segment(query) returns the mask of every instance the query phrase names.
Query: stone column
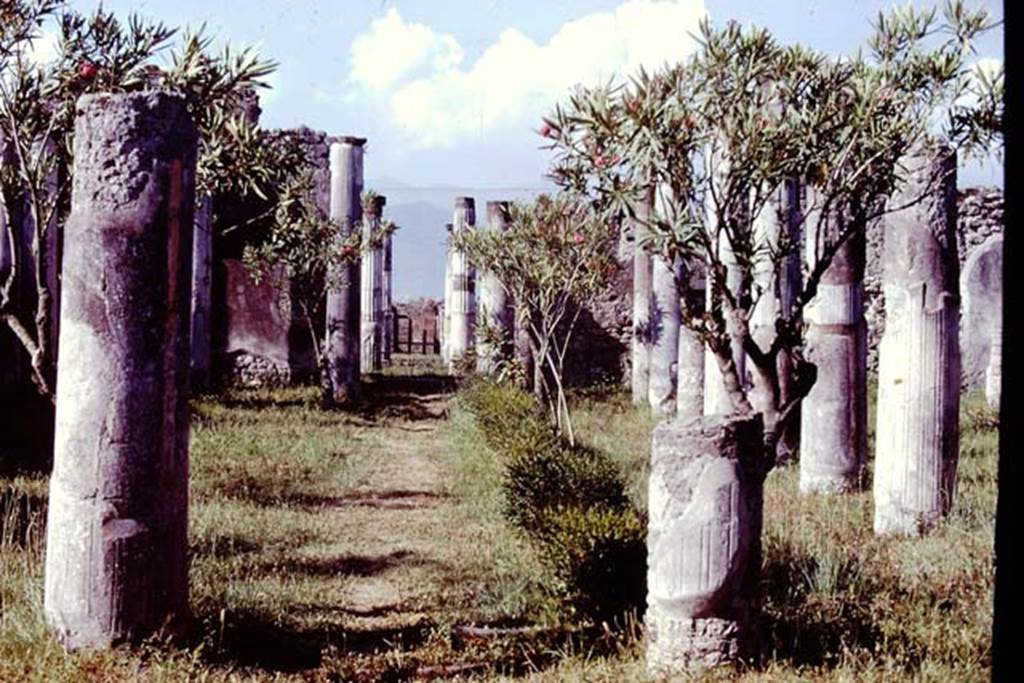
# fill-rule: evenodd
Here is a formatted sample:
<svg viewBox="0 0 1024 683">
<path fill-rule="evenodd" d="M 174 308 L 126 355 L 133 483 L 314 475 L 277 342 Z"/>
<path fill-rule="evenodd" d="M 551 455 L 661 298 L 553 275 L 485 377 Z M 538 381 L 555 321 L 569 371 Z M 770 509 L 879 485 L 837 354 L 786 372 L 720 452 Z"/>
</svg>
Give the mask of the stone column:
<svg viewBox="0 0 1024 683">
<path fill-rule="evenodd" d="M 986 401 L 989 407 L 996 410 L 1000 409 L 1002 386 L 1002 322 L 1000 317 L 999 322 L 993 327 L 991 336 L 989 362 L 986 368 L 985 385 L 985 391 Z"/>
<path fill-rule="evenodd" d="M 685 263 L 681 267 L 680 280 L 684 287 L 680 293 L 681 309 L 681 322 L 679 335 L 677 367 L 678 371 L 677 388 L 677 415 L 681 418 L 697 417 L 703 415 L 704 395 L 704 346 L 699 336 L 683 320 L 683 316 L 696 317 L 703 315 L 705 303 L 705 290 L 701 275 L 693 265 Z"/>
<path fill-rule="evenodd" d="M 892 212 L 886 218 L 883 254 L 883 290 L 886 308 L 886 325 L 879 347 L 879 385 L 876 457 L 874 476 L 875 534 L 920 534 L 932 528 L 953 504 L 957 466 L 960 375 L 958 337 L 958 266 L 956 232 L 956 158 L 952 150 L 917 148 L 902 160 L 908 177 L 889 199 Z"/>
<path fill-rule="evenodd" d="M 210 315 L 211 303 L 213 236 L 212 231 L 212 197 L 203 194 L 196 206 L 193 236 L 191 294 L 191 374 L 192 392 L 196 394 L 209 390 L 211 382 L 211 336 Z"/>
<path fill-rule="evenodd" d="M 864 315 L 864 279 L 866 245 L 864 226 L 859 226 L 838 250 L 822 276 L 815 296 L 805 309 L 805 318 L 808 324 L 805 343 L 807 360 L 817 366 L 817 378 L 804 401 L 801 418 L 800 465 L 800 493 L 839 493 L 857 490 L 860 486 L 867 455 L 867 327 Z M 808 187 L 808 214 L 806 245 L 808 269 L 815 268 L 826 249 L 831 249 L 851 218 L 834 211 L 824 217 L 814 198 L 816 193 Z"/>
<path fill-rule="evenodd" d="M 654 415 L 663 417 L 675 415 L 677 407 L 677 394 L 680 328 L 680 293 L 676 282 L 682 272 L 678 260 L 670 263 L 661 254 L 652 255 L 652 297 L 649 356 L 649 402 Z"/>
<path fill-rule="evenodd" d="M 348 407 L 359 401 L 360 339 L 360 262 L 342 266 L 334 284 L 327 293 L 325 350 L 329 383 L 329 394 L 327 404 L 336 407 Z M 364 138 L 344 137 L 330 146 L 331 191 L 330 196 L 330 218 L 341 224 L 339 239 L 345 239 L 356 229 L 361 219 L 361 196 L 363 188 L 363 152 Z"/>
<path fill-rule="evenodd" d="M 469 262 L 466 253 L 459 249 L 453 249 L 451 259 L 451 310 L 449 316 L 449 370 L 453 370 L 456 362 L 473 347 L 476 311 L 475 270 Z M 472 197 L 458 197 L 455 201 L 455 207 L 453 223 L 453 235 L 458 235 L 475 228 L 475 203 Z"/>
<path fill-rule="evenodd" d="M 475 341 L 478 373 L 493 374 L 499 359 L 506 359 L 510 356 L 514 322 L 514 313 L 505 289 L 495 275 L 488 272 L 479 272 L 479 315 L 487 331 L 478 328 Z M 509 218 L 509 203 L 505 201 L 487 202 L 487 220 L 489 229 L 500 232 L 507 230 Z M 491 335 L 491 339 L 485 338 L 485 334 Z"/>
<path fill-rule="evenodd" d="M 631 372 L 632 401 L 634 405 L 641 405 L 649 402 L 650 349 L 651 345 L 651 318 L 653 279 L 653 264 L 651 254 L 640 243 L 647 230 L 642 221 L 649 220 L 652 208 L 649 202 L 638 209 L 638 218 L 632 221 L 634 238 L 633 267 L 633 332 L 631 340 L 632 367 Z"/>
<path fill-rule="evenodd" d="M 981 245 L 974 249 L 965 261 L 959 284 L 962 305 L 961 309 L 960 340 L 961 372 L 964 390 L 984 389 L 986 377 L 993 361 L 999 362 L 998 354 L 992 354 L 993 333 L 1002 328 L 1003 262 L 1003 235 L 997 234 L 989 237 Z"/>
<path fill-rule="evenodd" d="M 697 669 L 736 662 L 750 654 L 760 559 L 760 540 L 762 523 L 764 463 L 761 416 L 731 416 L 688 417 L 663 422 L 654 429 L 649 483 L 647 605 L 645 621 L 647 632 L 647 668 L 650 675 L 671 677 Z"/>
<path fill-rule="evenodd" d="M 58 368 L 55 452 L 48 511 L 44 609 L 47 621 L 66 648 L 107 647 L 123 641 L 138 641 L 158 631 L 180 633 L 188 617 L 188 449 L 189 301 L 197 135 L 183 97 L 165 92 L 84 95 L 78 102 L 74 141 L 75 171 L 63 264 L 62 347 Z"/>
<path fill-rule="evenodd" d="M 382 213 L 386 200 L 383 196 L 373 195 L 371 199 L 363 205 L 362 237 L 364 248 L 361 265 L 361 301 L 360 305 L 361 323 L 360 366 L 363 373 L 378 371 L 382 368 L 381 331 L 383 313 L 382 308 L 383 250 L 369 245 L 380 227 Z"/>
<path fill-rule="evenodd" d="M 383 305 L 384 309 L 383 318 L 383 360 L 384 364 L 390 364 L 393 341 L 393 324 L 394 320 L 392 266 L 393 257 L 392 244 L 392 235 L 388 234 L 385 239 L 384 248 L 383 275 Z"/>
<path fill-rule="evenodd" d="M 450 347 L 450 335 L 452 288 L 452 276 L 453 252 L 451 242 L 453 230 L 453 224 L 449 223 L 446 227 L 446 259 L 444 281 L 444 299 L 441 312 L 441 320 L 440 333 L 442 353 L 442 359 L 446 366 L 450 363 L 451 358 Z"/>
</svg>

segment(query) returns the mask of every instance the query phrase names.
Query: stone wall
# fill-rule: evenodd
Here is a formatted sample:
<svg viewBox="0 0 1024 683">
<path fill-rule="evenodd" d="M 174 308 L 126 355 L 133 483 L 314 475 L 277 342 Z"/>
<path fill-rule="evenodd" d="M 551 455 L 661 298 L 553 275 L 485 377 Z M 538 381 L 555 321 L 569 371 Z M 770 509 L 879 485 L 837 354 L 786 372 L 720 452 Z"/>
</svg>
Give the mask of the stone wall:
<svg viewBox="0 0 1024 683">
<path fill-rule="evenodd" d="M 263 238 L 268 226 L 258 222 L 240 229 L 230 229 L 266 212 L 267 204 L 257 199 L 241 200 L 219 196 L 216 201 L 215 263 L 213 275 L 213 375 L 223 381 L 247 385 L 278 384 L 304 380 L 316 375 L 316 360 L 307 325 L 300 318 L 290 296 L 291 286 L 281 274 L 257 284 L 249 277 L 240 260 L 246 245 Z M 316 205 L 325 219 L 328 215 L 330 196 L 329 147 L 335 138 L 323 132 L 302 127 L 295 129 L 267 131 L 271 139 L 290 138 L 300 146 L 313 169 L 313 180 Z"/>
</svg>

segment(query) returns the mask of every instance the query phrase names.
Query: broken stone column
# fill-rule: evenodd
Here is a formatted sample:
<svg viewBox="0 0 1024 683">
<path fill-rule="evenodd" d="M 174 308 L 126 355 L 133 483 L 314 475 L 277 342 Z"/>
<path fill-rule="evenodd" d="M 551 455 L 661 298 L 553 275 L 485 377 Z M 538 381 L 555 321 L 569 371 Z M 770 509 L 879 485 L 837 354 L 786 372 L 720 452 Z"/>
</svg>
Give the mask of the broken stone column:
<svg viewBox="0 0 1024 683">
<path fill-rule="evenodd" d="M 651 317 L 653 282 L 653 263 L 651 253 L 640 244 L 647 231 L 644 221 L 649 220 L 652 209 L 650 201 L 639 207 L 637 218 L 631 221 L 634 235 L 633 268 L 633 331 L 631 339 L 631 379 L 632 401 L 635 406 L 649 402 L 650 351 L 651 345 Z"/>
<path fill-rule="evenodd" d="M 704 345 L 697 333 L 685 323 L 685 318 L 696 318 L 703 315 L 705 303 L 705 291 L 702 273 L 691 263 L 682 263 L 678 281 L 683 284 L 680 292 L 681 312 L 677 364 L 677 415 L 681 418 L 695 417 L 703 415 L 704 395 Z"/>
<path fill-rule="evenodd" d="M 66 224 L 63 266 L 64 292 L 56 405 L 56 439 L 47 528 L 44 611 L 48 622 L 66 648 L 108 647 L 123 641 L 137 641 L 156 633 L 179 634 L 188 617 L 188 460 L 189 302 L 197 135 L 183 97 L 159 90 L 135 93 L 86 95 L 78 100 L 74 142 L 75 167 L 70 216 Z"/>
<path fill-rule="evenodd" d="M 479 318 L 482 323 L 478 330 L 475 338 L 478 373 L 491 374 L 495 372 L 499 361 L 510 358 L 514 323 L 514 311 L 504 288 L 496 276 L 488 272 L 479 272 Z M 509 203 L 505 201 L 487 201 L 487 222 L 490 230 L 501 232 L 507 230 L 509 218 Z"/>
<path fill-rule="evenodd" d="M 336 407 L 348 407 L 359 401 L 360 341 L 360 296 L 361 264 L 356 262 L 341 266 L 327 294 L 326 313 L 326 337 L 325 346 L 329 389 L 326 404 Z M 344 240 L 357 228 L 362 218 L 361 197 L 363 189 L 363 146 L 367 140 L 357 137 L 344 137 L 338 142 L 332 143 L 330 149 L 330 218 L 340 224 L 339 240 Z"/>
<path fill-rule="evenodd" d="M 816 295 L 805 308 L 807 360 L 817 366 L 817 378 L 803 402 L 801 421 L 800 466 L 800 490 L 802 494 L 851 492 L 860 487 L 867 456 L 867 328 L 864 312 L 865 229 L 861 225 L 839 248 L 819 282 Z M 831 248 L 852 219 L 833 210 L 823 217 L 819 206 L 809 210 L 806 232 L 806 255 L 809 271 L 814 269 L 827 249 Z M 815 192 L 810 186 L 807 190 L 809 206 L 815 206 Z"/>
<path fill-rule="evenodd" d="M 753 620 L 760 563 L 764 465 L 761 417 L 736 415 L 699 417 L 664 421 L 654 429 L 649 483 L 647 605 L 645 620 L 647 635 L 647 668 L 650 675 L 671 677 L 704 668 L 735 663 L 748 656 L 753 648 Z"/>
<path fill-rule="evenodd" d="M 193 393 L 197 394 L 209 390 L 211 382 L 211 330 L 210 319 L 211 303 L 213 238 L 212 229 L 213 214 L 212 207 L 212 197 L 203 194 L 196 207 L 193 236 L 191 294 L 191 384 Z"/>
<path fill-rule="evenodd" d="M 451 259 L 451 308 L 449 316 L 449 370 L 454 370 L 456 362 L 468 353 L 473 346 L 476 311 L 475 270 L 468 260 L 466 253 L 460 249 L 453 249 Z M 458 197 L 455 201 L 455 207 L 452 234 L 457 236 L 475 228 L 475 203 L 472 197 Z"/>
<path fill-rule="evenodd" d="M 383 357 L 381 348 L 383 316 L 383 249 L 372 243 L 380 229 L 382 213 L 386 202 L 385 196 L 373 195 L 363 206 L 362 236 L 364 248 L 361 265 L 361 341 L 360 354 L 361 372 L 366 373 L 378 371 L 383 367 Z"/>
<path fill-rule="evenodd" d="M 970 390 L 982 389 L 993 360 L 999 361 L 991 352 L 995 330 L 1002 328 L 1003 264 L 1003 235 L 992 235 L 974 250 L 966 260 L 960 280 L 960 294 L 962 298 L 962 310 L 960 330 L 961 370 L 964 387 Z"/>
<path fill-rule="evenodd" d="M 874 475 L 875 533 L 916 535 L 930 530 L 951 507 L 956 483 L 960 378 L 958 332 L 958 266 L 956 232 L 956 154 L 947 148 L 917 147 L 901 161 L 907 177 L 890 198 L 883 246 L 883 289 L 886 311 L 886 327 L 879 346 L 879 384 L 876 456 Z"/>
</svg>

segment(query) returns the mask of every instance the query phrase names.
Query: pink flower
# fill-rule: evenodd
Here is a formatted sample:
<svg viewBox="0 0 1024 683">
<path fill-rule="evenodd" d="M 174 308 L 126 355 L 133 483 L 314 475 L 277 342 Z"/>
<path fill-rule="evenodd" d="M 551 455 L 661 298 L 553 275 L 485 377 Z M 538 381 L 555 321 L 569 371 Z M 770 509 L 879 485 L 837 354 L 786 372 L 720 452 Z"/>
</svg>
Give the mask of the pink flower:
<svg viewBox="0 0 1024 683">
<path fill-rule="evenodd" d="M 573 236 L 574 242 L 578 245 L 583 244 L 585 240 L 584 236 L 581 233 L 577 232 Z"/>
</svg>

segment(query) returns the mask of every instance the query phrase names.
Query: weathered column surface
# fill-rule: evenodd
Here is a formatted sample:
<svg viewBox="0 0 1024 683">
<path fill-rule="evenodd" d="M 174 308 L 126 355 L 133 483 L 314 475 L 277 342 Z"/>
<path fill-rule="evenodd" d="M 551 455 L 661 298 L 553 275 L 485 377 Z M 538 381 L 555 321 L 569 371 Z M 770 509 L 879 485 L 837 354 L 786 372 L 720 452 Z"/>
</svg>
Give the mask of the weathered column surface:
<svg viewBox="0 0 1024 683">
<path fill-rule="evenodd" d="M 360 344 L 360 358 L 361 372 L 366 373 L 378 371 L 382 368 L 382 351 L 381 347 L 383 314 L 382 308 L 383 278 L 383 250 L 370 244 L 380 228 L 382 214 L 386 201 L 385 196 L 373 195 L 363 205 L 362 238 L 364 248 L 361 264 Z"/>
<path fill-rule="evenodd" d="M 650 675 L 677 675 L 689 670 L 737 662 L 751 653 L 753 637 L 753 618 L 760 561 L 763 466 L 762 422 L 759 416 L 711 416 L 665 421 L 654 428 L 649 489 L 647 610 L 645 620 L 647 632 L 647 667 Z"/>
<path fill-rule="evenodd" d="M 191 384 L 193 393 L 200 393 L 210 388 L 211 378 L 211 330 L 210 319 L 212 276 L 212 251 L 213 241 L 212 226 L 213 214 L 211 196 L 203 195 L 196 206 L 193 235 L 191 295 Z"/>
<path fill-rule="evenodd" d="M 328 404 L 338 407 L 350 406 L 359 400 L 360 341 L 360 294 L 361 266 L 358 262 L 342 266 L 333 285 L 327 292 L 325 350 L 329 383 Z M 331 186 L 330 201 L 330 217 L 341 224 L 339 239 L 345 239 L 356 229 L 362 217 L 361 198 L 363 187 L 363 152 L 364 138 L 343 137 L 340 142 L 331 143 L 330 152 Z"/>
<path fill-rule="evenodd" d="M 632 221 L 634 239 L 633 252 L 633 331 L 631 339 L 631 381 L 632 401 L 634 405 L 641 405 L 649 402 L 649 385 L 651 342 L 651 317 L 653 282 L 653 261 L 650 252 L 640 244 L 648 228 L 642 223 L 650 217 L 651 207 L 648 203 L 640 208 L 638 218 Z"/>
<path fill-rule="evenodd" d="M 958 421 L 960 380 L 958 334 L 958 265 L 956 235 L 956 156 L 951 150 L 926 150 L 919 148 L 903 159 L 909 177 L 890 199 L 891 208 L 918 202 L 886 216 L 883 258 L 883 290 L 886 307 L 886 327 L 879 346 L 879 395 L 874 489 L 876 534 L 896 533 L 914 535 L 928 531 L 950 509 L 954 495 L 958 450 Z"/>
<path fill-rule="evenodd" d="M 449 370 L 454 369 L 455 363 L 473 347 L 476 311 L 476 279 L 475 270 L 468 260 L 466 253 L 459 249 L 453 249 L 451 257 L 451 308 L 449 316 Z M 475 228 L 475 203 L 472 197 L 457 197 L 455 203 L 452 234 L 456 236 Z"/>
<path fill-rule="evenodd" d="M 862 226 L 841 245 L 820 280 L 815 297 L 805 309 L 807 359 L 817 366 L 817 378 L 802 406 L 800 454 L 800 493 L 836 493 L 853 491 L 860 487 L 867 454 L 867 330 L 864 312 L 865 233 Z M 821 212 L 810 212 L 807 226 L 806 255 L 809 269 L 814 269 L 826 249 L 831 247 L 848 225 L 847 218 L 834 212 L 820 220 Z M 814 197 L 814 191 L 808 187 L 808 197 Z"/>
<path fill-rule="evenodd" d="M 71 212 L 66 227 L 63 265 L 64 297 L 61 313 L 62 350 L 58 367 L 54 466 L 50 487 L 45 566 L 44 614 L 60 640 L 67 648 L 106 647 L 122 641 L 137 641 L 162 629 L 177 634 L 188 616 L 187 512 L 188 470 L 189 293 L 197 134 L 182 96 L 152 92 L 86 95 L 77 103 Z"/>
<path fill-rule="evenodd" d="M 478 371 L 487 375 L 495 372 L 498 360 L 510 358 L 514 323 L 514 310 L 503 286 L 496 276 L 489 272 L 482 271 L 478 274 L 479 286 L 479 320 L 483 322 L 476 331 L 475 339 Z M 505 201 L 487 201 L 487 222 L 490 230 L 501 232 L 507 229 L 509 218 L 509 203 Z"/>
</svg>

